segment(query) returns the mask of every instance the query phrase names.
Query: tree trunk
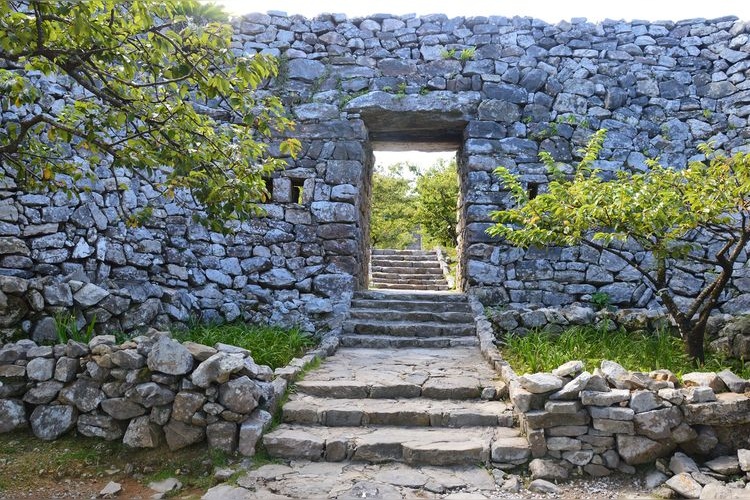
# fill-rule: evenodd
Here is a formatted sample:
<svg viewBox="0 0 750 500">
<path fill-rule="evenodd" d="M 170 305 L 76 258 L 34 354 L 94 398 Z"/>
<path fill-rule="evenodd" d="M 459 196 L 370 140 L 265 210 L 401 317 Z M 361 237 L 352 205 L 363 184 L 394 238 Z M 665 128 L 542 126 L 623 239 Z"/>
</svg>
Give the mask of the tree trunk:
<svg viewBox="0 0 750 500">
<path fill-rule="evenodd" d="M 683 337 L 685 345 L 686 352 L 694 361 L 698 361 L 701 365 L 705 362 L 704 341 L 706 326 L 701 322 L 699 322 L 691 327 Z"/>
</svg>

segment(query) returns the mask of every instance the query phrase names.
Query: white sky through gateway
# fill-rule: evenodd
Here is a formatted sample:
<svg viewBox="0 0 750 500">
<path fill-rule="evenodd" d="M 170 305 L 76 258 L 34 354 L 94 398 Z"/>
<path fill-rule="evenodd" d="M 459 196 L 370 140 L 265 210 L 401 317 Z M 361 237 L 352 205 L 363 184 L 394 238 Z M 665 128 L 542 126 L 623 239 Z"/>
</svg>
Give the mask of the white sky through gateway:
<svg viewBox="0 0 750 500">
<path fill-rule="evenodd" d="M 352 0 L 200 0 L 220 4 L 232 17 L 254 12 L 282 11 L 290 15 L 299 14 L 310 18 L 322 13 L 342 13 L 350 17 L 364 16 L 376 13 L 386 13 L 395 15 L 412 14 L 422 15 L 437 13 L 445 14 L 450 17 L 499 15 L 508 17 L 527 16 L 553 23 L 574 18 L 585 18 L 593 23 L 606 19 L 641 20 L 655 21 L 662 20 L 674 21 L 697 18 L 712 19 L 731 15 L 750 22 L 750 0 L 683 0 L 629 0 L 624 2 L 595 0 L 538 0 L 530 1 L 508 0 L 473 0 L 469 1 L 443 0 L 415 0 L 408 2 L 401 0 L 379 0 L 375 2 Z M 438 157 L 450 161 L 456 153 L 388 152 L 376 151 L 376 163 L 383 165 L 406 161 L 425 168 L 433 164 Z"/>
</svg>

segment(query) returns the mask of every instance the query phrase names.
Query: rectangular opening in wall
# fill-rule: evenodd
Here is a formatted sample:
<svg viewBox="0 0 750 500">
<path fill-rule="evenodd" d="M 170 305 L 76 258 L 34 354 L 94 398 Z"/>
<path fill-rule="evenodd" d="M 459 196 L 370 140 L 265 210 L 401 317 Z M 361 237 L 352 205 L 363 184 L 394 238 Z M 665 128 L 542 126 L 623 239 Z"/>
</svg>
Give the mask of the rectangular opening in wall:
<svg viewBox="0 0 750 500">
<path fill-rule="evenodd" d="M 371 193 L 370 214 L 371 265 L 370 288 L 422 290 L 448 290 L 454 288 L 455 264 L 457 260 L 457 215 L 459 184 L 457 169 L 457 144 L 409 142 L 372 143 L 375 161 L 370 188 Z"/>
<path fill-rule="evenodd" d="M 291 202 L 299 204 L 303 204 L 304 200 L 304 190 L 305 178 L 291 178 Z"/>
<path fill-rule="evenodd" d="M 266 195 L 262 198 L 264 202 L 269 201 L 273 198 L 273 179 L 269 177 L 265 178 L 264 177 Z"/>
</svg>

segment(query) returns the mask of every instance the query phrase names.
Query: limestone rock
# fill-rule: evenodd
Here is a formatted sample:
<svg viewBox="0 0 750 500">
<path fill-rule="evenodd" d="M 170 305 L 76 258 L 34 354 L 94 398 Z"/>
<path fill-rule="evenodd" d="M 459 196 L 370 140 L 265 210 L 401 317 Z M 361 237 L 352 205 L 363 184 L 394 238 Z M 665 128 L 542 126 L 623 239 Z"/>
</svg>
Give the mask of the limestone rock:
<svg viewBox="0 0 750 500">
<path fill-rule="evenodd" d="M 577 399 L 583 389 L 587 387 L 588 382 L 590 381 L 591 375 L 589 372 L 585 371 L 578 375 L 572 380 L 566 384 L 558 391 L 550 395 L 550 399 L 557 400 Z"/>
<path fill-rule="evenodd" d="M 750 383 L 736 375 L 730 370 L 726 369 L 716 374 L 728 388 L 731 392 L 743 394 L 750 387 Z"/>
<path fill-rule="evenodd" d="M 126 398 L 109 398 L 102 401 L 101 404 L 102 410 L 112 417 L 119 420 L 128 420 L 145 414 L 146 410 L 143 406 Z"/>
<path fill-rule="evenodd" d="M 35 381 L 45 381 L 50 380 L 53 376 L 55 368 L 55 360 L 47 358 L 34 358 L 26 365 L 26 374 L 29 379 Z"/>
<path fill-rule="evenodd" d="M 682 381 L 685 387 L 709 387 L 716 393 L 726 392 L 727 388 L 721 378 L 715 372 L 693 372 L 682 375 Z"/>
<path fill-rule="evenodd" d="M 541 479 L 562 481 L 567 479 L 569 475 L 569 470 L 556 462 L 557 461 L 546 459 L 534 459 L 529 464 L 529 471 L 530 469 L 532 479 Z"/>
<path fill-rule="evenodd" d="M 60 390 L 64 385 L 60 382 L 52 380 L 40 383 L 26 392 L 23 397 L 24 402 L 35 405 L 47 404 L 53 401 L 58 395 Z"/>
<path fill-rule="evenodd" d="M 660 398 L 652 392 L 648 390 L 642 390 L 638 391 L 635 391 L 631 394 L 629 406 L 635 413 L 641 413 L 660 408 L 662 406 L 662 402 Z"/>
<path fill-rule="evenodd" d="M 109 295 L 108 291 L 92 283 L 85 283 L 78 291 L 73 294 L 73 299 L 79 306 L 86 307 L 92 307 L 100 302 Z"/>
<path fill-rule="evenodd" d="M 584 365 L 582 361 L 578 360 L 574 360 L 565 363 L 552 371 L 552 374 L 558 377 L 562 377 L 575 376 L 583 371 Z"/>
<path fill-rule="evenodd" d="M 151 422 L 148 416 L 140 416 L 131 420 L 123 438 L 123 443 L 128 446 L 134 448 L 156 448 L 162 441 L 162 429 L 157 425 Z"/>
<path fill-rule="evenodd" d="M 737 456 L 721 456 L 703 463 L 704 465 L 716 473 L 728 476 L 731 475 L 738 474 L 741 470 L 739 461 Z"/>
<path fill-rule="evenodd" d="M 549 494 L 558 495 L 562 490 L 560 487 L 551 482 L 547 481 L 543 479 L 535 479 L 528 485 L 528 490 L 535 493 Z"/>
<path fill-rule="evenodd" d="M 152 348 L 148 356 L 147 363 L 148 367 L 153 371 L 164 373 L 171 375 L 182 375 L 190 372 L 193 366 L 193 357 L 190 351 L 180 343 L 172 339 L 165 337 L 160 337 L 156 344 Z"/>
<path fill-rule="evenodd" d="M 27 423 L 25 407 L 22 401 L 10 399 L 0 399 L 0 433 L 6 433 L 25 427 Z"/>
<path fill-rule="evenodd" d="M 743 472 L 750 472 L 750 449 L 739 449 L 737 453 L 738 457 L 738 461 L 740 468 Z"/>
<path fill-rule="evenodd" d="M 652 462 L 656 459 L 669 453 L 673 447 L 669 445 L 658 442 L 642 436 L 635 436 L 619 434 L 616 437 L 618 452 L 628 465 L 635 465 Z"/>
<path fill-rule="evenodd" d="M 119 439 L 124 435 L 124 424 L 109 416 L 105 415 L 84 414 L 79 416 L 77 423 L 77 429 L 80 434 L 90 437 L 96 437 L 111 441 Z"/>
<path fill-rule="evenodd" d="M 169 404 L 174 400 L 175 393 L 165 386 L 152 382 L 139 384 L 126 392 L 126 398 L 147 408 Z"/>
<path fill-rule="evenodd" d="M 687 473 L 679 473 L 666 481 L 664 484 L 685 498 L 690 498 L 695 499 L 700 498 L 703 487 Z"/>
<path fill-rule="evenodd" d="M 195 443 L 202 442 L 205 438 L 205 432 L 203 428 L 172 420 L 164 427 L 164 429 L 167 445 L 171 451 L 175 451 Z"/>
<path fill-rule="evenodd" d="M 167 478 L 163 480 L 155 482 L 150 482 L 147 487 L 157 493 L 166 494 L 178 490 L 182 488 L 182 483 L 178 479 L 171 477 L 173 478 Z"/>
<path fill-rule="evenodd" d="M 227 453 L 233 453 L 237 449 L 238 437 L 238 425 L 232 422 L 222 421 L 207 425 L 206 432 L 209 448 L 222 450 Z"/>
<path fill-rule="evenodd" d="M 533 394 L 541 394 L 551 392 L 561 388 L 563 385 L 563 381 L 560 377 L 546 373 L 536 373 L 534 374 L 528 374 L 520 377 L 519 381 L 522 387 Z"/>
<path fill-rule="evenodd" d="M 257 385 L 245 375 L 231 380 L 221 385 L 219 389 L 219 402 L 231 411 L 242 414 L 250 414 L 257 406 L 261 393 Z"/>
<path fill-rule="evenodd" d="M 197 392 L 186 391 L 182 391 L 176 394 L 172 407 L 172 419 L 186 423 L 190 423 L 192 418 L 195 414 L 202 407 L 206 400 L 205 395 Z"/>
<path fill-rule="evenodd" d="M 107 498 L 111 498 L 118 495 L 122 492 L 122 488 L 121 484 L 113 481 L 110 481 L 99 493 L 99 497 Z"/>
<path fill-rule="evenodd" d="M 46 405 L 36 406 L 29 419 L 33 434 L 40 439 L 51 441 L 56 439 L 71 430 L 75 425 L 78 413 L 75 407 L 67 405 L 58 405 L 50 406 Z"/>
<path fill-rule="evenodd" d="M 196 367 L 191 376 L 192 383 L 199 387 L 206 388 L 213 383 L 222 383 L 227 382 L 232 374 L 238 372 L 243 369 L 244 365 L 243 361 L 244 357 L 240 355 L 227 354 L 222 352 L 217 352 Z"/>
<path fill-rule="evenodd" d="M 681 452 L 676 452 L 670 460 L 669 465 L 669 469 L 675 474 L 685 473 L 690 474 L 694 472 L 699 472 L 698 466 L 692 458 Z"/>
<path fill-rule="evenodd" d="M 272 420 L 272 415 L 264 410 L 256 410 L 244 421 L 240 424 L 238 448 L 239 453 L 245 456 L 253 456 L 255 453 L 255 447 L 263 432 L 269 428 Z"/>
<path fill-rule="evenodd" d="M 105 399 L 105 394 L 102 392 L 98 383 L 92 380 L 86 379 L 79 379 L 61 390 L 59 398 L 61 402 L 74 405 L 82 412 L 89 412 L 97 408 L 101 402 Z"/>
</svg>

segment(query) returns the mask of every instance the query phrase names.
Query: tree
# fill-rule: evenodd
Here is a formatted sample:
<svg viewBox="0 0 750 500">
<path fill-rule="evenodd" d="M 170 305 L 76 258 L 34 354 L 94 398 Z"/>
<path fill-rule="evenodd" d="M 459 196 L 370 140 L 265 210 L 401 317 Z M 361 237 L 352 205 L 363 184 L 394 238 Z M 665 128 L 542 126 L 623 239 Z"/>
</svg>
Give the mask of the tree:
<svg viewBox="0 0 750 500">
<path fill-rule="evenodd" d="M 594 166 L 606 132 L 602 130 L 594 134 L 581 161 L 570 176 L 565 176 L 548 154 L 541 157 L 554 176 L 546 192 L 530 199 L 519 180 L 505 168 L 495 170 L 517 203 L 516 207 L 492 213 L 497 223 L 487 231 L 519 247 L 556 245 L 560 246 L 583 245 L 620 257 L 642 275 L 644 281 L 656 294 L 673 320 L 690 356 L 702 362 L 704 358 L 704 338 L 709 315 L 719 304 L 736 264 L 743 258 L 750 235 L 750 154 L 739 154 L 729 157 L 714 152 L 704 145 L 699 148 L 707 158 L 702 162 L 693 162 L 681 170 L 663 167 L 654 161 L 646 173 L 618 172 L 614 178 L 607 180 Z M 702 284 L 695 297 L 680 296 L 672 278 L 681 272 L 701 275 Z"/>
<path fill-rule="evenodd" d="M 441 160 L 417 178 L 416 188 L 417 194 L 414 221 L 421 227 L 422 233 L 428 242 L 451 248 L 457 247 L 457 209 L 459 186 L 456 165 L 455 161 L 447 163 Z"/>
<path fill-rule="evenodd" d="M 414 195 L 409 180 L 403 177 L 399 173 L 400 166 L 396 165 L 386 171 L 377 172 L 373 173 L 372 186 L 372 201 L 370 225 L 370 234 L 373 247 L 384 248 L 403 249 L 413 242 L 413 233 L 415 228 L 413 220 L 414 206 Z"/>
<path fill-rule="evenodd" d="M 220 21 L 224 13 L 212 6 L 203 6 L 195 0 L 100 0 L 16 1 L 2 0 L 0 6 L 0 104 L 4 113 L 0 128 L 0 163 L 23 190 L 65 189 L 75 194 L 97 179 L 97 171 L 103 168 L 114 177 L 123 169 L 152 183 L 167 199 L 186 191 L 188 203 L 197 202 L 205 212 L 213 229 L 221 229 L 227 218 L 248 217 L 260 212 L 257 204 L 267 196 L 264 176 L 285 165 L 285 160 L 269 156 L 269 144 L 275 135 L 292 128 L 278 97 L 257 90 L 278 73 L 275 59 L 261 55 L 235 56 L 231 49 L 232 26 Z M 282 154 L 294 155 L 300 147 L 295 139 L 283 139 L 276 142 Z M 67 92 L 61 93 L 54 81 L 62 79 Z"/>
</svg>

